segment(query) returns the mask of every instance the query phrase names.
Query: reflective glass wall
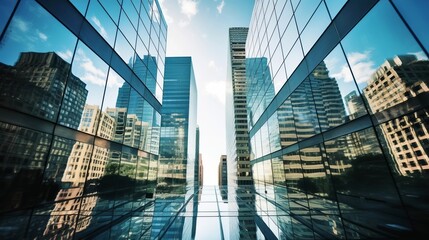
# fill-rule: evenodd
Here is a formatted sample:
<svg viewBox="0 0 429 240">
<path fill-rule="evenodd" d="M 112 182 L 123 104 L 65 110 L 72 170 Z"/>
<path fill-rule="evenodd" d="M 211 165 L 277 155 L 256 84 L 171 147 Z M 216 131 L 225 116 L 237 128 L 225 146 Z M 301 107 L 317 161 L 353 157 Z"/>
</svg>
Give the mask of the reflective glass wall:
<svg viewBox="0 0 429 240">
<path fill-rule="evenodd" d="M 192 57 L 167 57 L 166 62 L 164 88 L 164 95 L 162 113 L 159 164 L 157 194 L 155 205 L 155 210 L 152 234 L 153 239 L 159 238 L 174 239 L 191 239 L 191 236 L 195 235 L 195 224 L 197 212 L 198 195 L 195 193 L 198 188 L 198 174 L 196 174 L 196 168 L 199 164 L 197 159 L 199 148 L 197 140 L 197 90 L 192 61 Z M 175 219 L 184 207 L 189 212 L 194 212 L 187 218 L 179 218 Z M 174 223 L 171 227 L 169 225 L 173 218 Z M 169 231 L 165 231 L 168 227 Z"/>
<path fill-rule="evenodd" d="M 167 26 L 156 0 L 122 1 L 66 1 L 23 0 L 19 1 L 1 1 L 0 6 L 0 181 L 1 188 L 0 227 L 0 239 L 46 238 L 113 238 L 138 236 L 144 238 L 147 230 L 151 228 L 152 204 L 158 164 L 160 117 Z"/>
<path fill-rule="evenodd" d="M 256 1 L 246 44 L 246 71 L 248 91 L 247 99 L 252 170 L 257 194 L 256 207 L 272 213 L 271 217 L 262 219 L 276 227 L 274 233 L 279 239 L 290 238 L 300 239 L 307 238 L 386 238 L 423 236 L 428 220 L 429 152 L 428 137 L 429 121 L 428 96 L 429 70 L 428 49 L 429 37 L 424 29 L 428 18 L 423 9 L 429 9 L 428 1 L 414 1 L 406 4 L 401 1 L 358 1 L 300 0 Z"/>
</svg>

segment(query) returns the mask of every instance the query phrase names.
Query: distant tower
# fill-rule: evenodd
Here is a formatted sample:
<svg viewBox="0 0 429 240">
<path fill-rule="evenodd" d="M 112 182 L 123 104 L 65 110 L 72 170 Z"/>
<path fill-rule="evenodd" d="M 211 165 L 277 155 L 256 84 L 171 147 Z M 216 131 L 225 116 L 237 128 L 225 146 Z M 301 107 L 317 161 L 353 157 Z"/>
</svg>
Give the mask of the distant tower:
<svg viewBox="0 0 429 240">
<path fill-rule="evenodd" d="M 219 163 L 218 172 L 218 183 L 219 187 L 224 186 L 222 187 L 227 187 L 228 182 L 227 181 L 228 177 L 227 172 L 227 156 L 225 155 L 221 155 Z"/>
</svg>

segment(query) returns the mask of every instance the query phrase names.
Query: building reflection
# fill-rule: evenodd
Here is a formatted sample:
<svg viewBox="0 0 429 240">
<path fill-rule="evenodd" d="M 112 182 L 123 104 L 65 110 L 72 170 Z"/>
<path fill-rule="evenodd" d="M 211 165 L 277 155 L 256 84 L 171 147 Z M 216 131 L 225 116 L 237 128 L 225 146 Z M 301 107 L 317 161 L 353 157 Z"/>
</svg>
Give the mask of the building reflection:
<svg viewBox="0 0 429 240">
<path fill-rule="evenodd" d="M 48 146 L 52 138 L 49 134 L 45 134 L 2 123 L 2 128 L 12 136 L 27 136 L 32 141 L 22 146 L 22 155 L 17 155 L 16 141 L 2 141 L 2 145 L 7 144 L 15 150 L 3 152 L 2 168 L 6 178 L 9 171 L 15 177 L 7 187 L 12 189 L 4 199 L 14 199 L 14 202 L 3 202 L 4 209 L 22 208 L 37 201 L 42 202 L 50 199 L 56 202 L 50 211 L 49 218 L 36 224 L 40 226 L 44 224 L 43 236 L 50 238 L 71 238 L 74 234 L 78 234 L 90 226 L 94 208 L 97 209 L 100 194 L 105 195 L 108 177 L 123 176 L 144 184 L 142 192 L 154 192 L 149 187 L 156 181 L 157 159 L 153 156 L 112 151 L 107 148 L 87 143 L 56 137 L 52 146 Z M 15 66 L 0 65 L 1 77 L 0 86 L 8 91 L 3 92 L 1 105 L 51 121 L 61 120 L 62 124 L 71 128 L 78 128 L 79 131 L 111 141 L 119 142 L 131 147 L 147 150 L 154 153 L 158 152 L 159 130 L 153 109 L 125 83 L 119 90 L 116 108 L 108 108 L 103 112 L 98 105 L 84 105 L 88 91 L 85 88 L 86 84 L 70 72 L 70 64 L 61 59 L 56 53 L 22 53 Z M 39 182 L 43 175 L 44 182 L 41 186 L 37 186 L 38 190 L 30 188 L 31 182 Z M 43 168 L 49 147 L 51 147 L 48 163 L 44 172 Z M 42 198 L 34 198 L 29 195 L 36 190 Z M 121 186 L 123 191 L 130 191 L 130 186 Z M 19 164 L 15 161 L 7 160 L 12 158 L 17 160 L 21 159 Z M 15 185 L 21 182 L 25 185 L 21 187 Z M 141 165 L 142 159 L 146 159 L 145 164 Z M 21 137 L 15 140 L 22 141 Z"/>
<path fill-rule="evenodd" d="M 268 212 L 272 203 L 277 216 L 276 225 L 282 234 L 278 235 L 273 231 L 277 237 L 285 236 L 295 238 L 312 238 L 316 236 L 328 238 L 340 238 L 346 234 L 344 229 L 355 229 L 348 233 L 355 238 L 360 238 L 366 234 L 370 236 L 379 236 L 367 229 L 379 222 L 392 221 L 403 227 L 405 232 L 410 230 L 410 225 L 406 220 L 403 209 L 392 209 L 384 204 L 378 204 L 378 208 L 392 212 L 396 217 L 388 216 L 383 212 L 370 213 L 359 203 L 350 196 L 361 196 L 393 202 L 400 202 L 384 160 L 383 153 L 379 145 L 379 141 L 385 144 L 398 176 L 415 176 L 425 173 L 427 166 L 427 112 L 423 100 L 426 96 L 429 65 L 427 60 L 418 60 L 416 56 L 406 55 L 389 59 L 379 67 L 363 90 L 363 98 L 354 90 L 343 97 L 337 79 L 330 76 L 329 70 L 323 60 L 292 93 L 255 135 L 252 140 L 252 151 L 256 159 L 268 153 L 266 149 L 297 149 L 270 160 L 258 161 L 252 164 L 256 191 L 262 197 L 257 200 L 257 206 L 266 206 Z M 325 141 L 321 144 L 297 144 L 306 139 L 316 139 L 320 134 L 355 120 L 367 114 L 367 105 L 380 123 L 380 139 L 371 127 Z M 252 88 L 262 88 L 264 74 L 258 72 L 253 72 Z M 417 184 L 418 179 L 408 180 L 397 177 L 398 184 Z M 337 203 L 343 210 L 342 216 L 363 226 L 359 226 L 341 220 Z M 400 234 L 396 230 L 384 228 L 390 234 Z M 260 96 L 249 94 L 249 102 Z M 407 194 L 421 190 L 414 187 Z M 368 221 L 368 216 L 372 215 L 373 221 Z M 412 203 L 419 205 L 415 198 Z M 277 184 L 270 189 L 271 184 Z M 255 82 L 258 75 L 260 80 Z M 268 89 L 273 86 L 268 84 Z"/>
<path fill-rule="evenodd" d="M 428 97 L 429 93 L 428 83 L 429 81 L 429 61 L 425 60 L 417 60 L 416 55 L 401 55 L 385 61 L 377 70 L 369 81 L 367 86 L 362 90 L 372 113 L 380 117 L 383 122 L 380 126 L 383 137 L 388 146 L 389 152 L 394 160 L 395 169 L 400 175 L 405 176 L 427 173 L 429 170 L 429 150 L 429 113 L 427 108 L 420 109 Z M 397 115 L 407 114 L 393 120 L 389 120 L 393 114 Z M 414 113 L 408 114 L 412 109 Z"/>
<path fill-rule="evenodd" d="M 0 102 L 1 106 L 42 118 L 54 122 L 59 118 L 67 127 L 78 127 L 88 92 L 85 88 L 86 84 L 74 75 L 69 73 L 71 65 L 52 52 L 45 53 L 23 52 L 14 66 L 10 66 L 0 63 L 0 87 L 2 91 Z M 6 187 L 3 199 L 14 199 L 13 207 L 7 203 L 1 205 L 6 209 L 11 209 L 24 207 L 34 201 L 44 201 L 47 196 L 34 198 L 33 192 L 34 188 L 26 185 L 36 184 L 43 179 L 43 185 L 34 187 L 38 188 L 43 187 L 37 191 L 43 192 L 47 190 L 52 191 L 49 195 L 55 194 L 55 188 L 52 184 L 58 183 L 64 174 L 68 159 L 73 147 L 72 142 L 63 140 L 54 141 L 52 147 L 50 144 L 52 137 L 47 134 L 2 123 L 3 132 L 12 134 L 10 140 L 3 139 L 2 143 L 5 147 L 1 158 L 2 178 Z M 51 147 L 50 160 L 44 171 L 48 148 Z M 61 109 L 61 113 L 59 117 L 60 105 L 68 106 Z M 13 185 L 22 182 L 22 188 Z M 28 138 L 27 143 L 21 141 Z"/>
<path fill-rule="evenodd" d="M 51 212 L 49 221 L 44 232 L 44 236 L 52 238 L 71 238 L 74 231 L 79 232 L 87 228 L 91 221 L 91 211 L 95 206 L 99 197 L 95 195 L 89 197 L 83 198 L 85 183 L 95 179 L 99 179 L 105 175 L 109 154 L 108 149 L 84 143 L 76 142 L 73 147 L 67 162 L 63 176 L 61 180 L 63 187 L 58 193 L 55 199 L 55 204 L 54 208 Z M 98 106 L 92 105 L 85 105 L 79 129 L 80 131 L 95 135 L 96 134 L 109 140 L 114 137 L 115 119 L 100 110 Z M 84 220 L 77 221 L 83 218 Z"/>
</svg>

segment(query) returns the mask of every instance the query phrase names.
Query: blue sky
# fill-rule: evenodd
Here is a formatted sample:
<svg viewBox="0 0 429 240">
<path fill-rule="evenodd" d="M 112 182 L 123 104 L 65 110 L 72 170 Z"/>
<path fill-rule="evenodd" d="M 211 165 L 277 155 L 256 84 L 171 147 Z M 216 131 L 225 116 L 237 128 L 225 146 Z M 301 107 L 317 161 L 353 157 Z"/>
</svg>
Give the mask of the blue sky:
<svg viewBox="0 0 429 240">
<path fill-rule="evenodd" d="M 167 56 L 191 56 L 193 64 L 198 91 L 198 123 L 200 127 L 200 150 L 202 154 L 204 165 L 204 185 L 217 185 L 217 169 L 219 161 L 221 155 L 226 153 L 225 122 L 225 85 L 227 74 L 228 30 L 231 27 L 247 27 L 250 22 L 254 1 L 250 0 L 202 0 L 198 1 L 184 0 L 160 0 L 161 7 L 168 24 L 167 49 Z"/>
</svg>

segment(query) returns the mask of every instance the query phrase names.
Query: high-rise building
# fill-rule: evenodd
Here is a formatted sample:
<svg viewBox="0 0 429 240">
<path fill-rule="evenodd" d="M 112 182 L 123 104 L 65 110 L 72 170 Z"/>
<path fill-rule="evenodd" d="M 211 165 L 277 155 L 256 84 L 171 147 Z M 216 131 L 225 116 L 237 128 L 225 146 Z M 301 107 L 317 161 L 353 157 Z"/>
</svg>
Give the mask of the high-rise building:
<svg viewBox="0 0 429 240">
<path fill-rule="evenodd" d="M 197 146 L 196 142 L 197 132 L 196 118 L 197 108 L 197 92 L 195 79 L 193 69 L 191 57 L 166 57 L 164 87 L 164 94 L 161 125 L 160 152 L 160 161 L 158 178 L 159 184 L 163 184 L 171 186 L 177 185 L 180 186 L 193 186 L 195 181 L 194 169 L 196 162 L 198 162 L 196 151 Z"/>
<path fill-rule="evenodd" d="M 409 109 L 417 109 L 414 113 L 398 117 L 393 120 L 389 120 L 380 124 L 382 135 L 386 143 L 398 174 L 405 176 L 425 173 L 429 171 L 429 132 L 429 111 L 425 108 L 421 109 L 420 105 L 429 95 L 429 60 L 418 60 L 415 55 L 401 55 L 385 61 L 374 74 L 367 86 L 363 89 L 363 93 L 372 113 L 385 115 L 395 111 L 403 113 L 407 113 Z M 395 107 L 393 110 L 391 106 Z"/>
<path fill-rule="evenodd" d="M 256 229 L 253 217 L 249 216 L 249 212 L 254 211 L 254 201 L 252 171 L 250 167 L 250 156 L 248 131 L 246 71 L 246 51 L 245 46 L 248 30 L 246 27 L 229 28 L 228 44 L 229 42 L 228 57 L 227 76 L 226 99 L 226 138 L 228 181 L 228 187 L 235 189 L 232 191 L 228 191 L 232 199 L 237 199 L 229 202 L 229 211 L 237 211 L 238 215 L 237 218 L 230 218 L 230 239 L 252 239 L 256 238 Z M 235 188 L 238 186 L 243 186 L 243 188 Z"/>
<path fill-rule="evenodd" d="M 228 175 L 229 186 L 235 186 L 239 184 L 244 185 L 252 185 L 252 176 L 249 161 L 249 141 L 247 127 L 246 88 L 246 70 L 245 45 L 248 28 L 242 28 L 229 28 L 228 71 L 228 79 L 226 92 L 226 96 L 228 105 L 226 111 L 227 143 Z"/>
<path fill-rule="evenodd" d="M 218 172 L 218 185 L 221 186 L 227 186 L 228 182 L 227 181 L 228 177 L 227 172 L 227 156 L 225 155 L 221 155 L 219 163 Z"/>
<path fill-rule="evenodd" d="M 151 216 L 153 210 L 158 164 L 159 134 L 166 41 L 167 25 L 157 0 L 125 1 L 45 1 L 26 0 L 0 3 L 0 153 L 0 239 L 56 238 L 66 239 L 139 237 L 145 239 L 150 238 Z M 145 219 L 132 216 L 137 212 L 145 214 Z"/>
<path fill-rule="evenodd" d="M 410 5 L 397 1 L 336 1 L 320 0 L 314 1 L 256 0 L 246 42 L 247 101 L 251 150 L 250 160 L 256 195 L 256 215 L 261 217 L 262 221 L 256 221 L 256 226 L 266 238 L 289 239 L 396 238 L 424 236 L 428 210 L 423 201 L 428 195 L 424 189 L 428 182 L 427 159 L 428 153 L 426 132 L 428 119 L 426 99 L 428 75 L 428 36 L 423 31 L 421 19 L 428 18 L 422 9 L 429 7 L 426 1 L 419 1 Z"/>
<path fill-rule="evenodd" d="M 191 218 L 179 217 L 174 219 L 174 224 L 168 227 L 171 220 L 167 217 L 173 217 L 178 213 L 172 210 L 183 208 L 190 212 L 194 212 L 196 218 L 196 202 L 189 200 L 193 198 L 198 186 L 198 175 L 194 172 L 199 169 L 197 156 L 199 132 L 197 128 L 197 91 L 192 61 L 191 57 L 167 57 L 165 66 L 163 102 L 162 112 L 160 146 L 159 151 L 160 155 L 159 162 L 157 196 L 155 203 L 155 210 L 153 222 L 152 233 L 152 238 L 183 239 L 191 239 L 194 231 L 193 225 L 197 222 Z"/>
</svg>

